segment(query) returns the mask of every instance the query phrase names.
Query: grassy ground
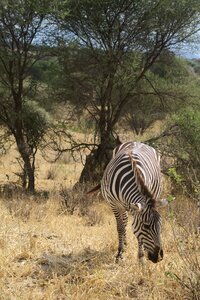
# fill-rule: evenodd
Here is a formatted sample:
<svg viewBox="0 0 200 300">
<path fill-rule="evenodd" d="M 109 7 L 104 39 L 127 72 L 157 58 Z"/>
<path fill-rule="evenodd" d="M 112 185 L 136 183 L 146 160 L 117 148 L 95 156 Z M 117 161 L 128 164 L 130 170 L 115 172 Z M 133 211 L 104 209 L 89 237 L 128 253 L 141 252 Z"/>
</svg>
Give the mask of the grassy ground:
<svg viewBox="0 0 200 300">
<path fill-rule="evenodd" d="M 113 263 L 117 248 L 117 237 L 114 218 L 108 206 L 104 203 L 97 201 L 84 212 L 78 209 L 72 215 L 68 214 L 60 207 L 60 196 L 56 193 L 52 194 L 47 202 L 38 203 L 24 195 L 11 200 L 0 200 L 0 282 L 1 300 L 16 299 L 84 299 L 181 299 L 199 299 L 200 293 L 200 270 L 199 265 L 200 241 L 198 236 L 188 229 L 194 218 L 195 221 L 195 210 L 188 201 L 186 207 L 176 214 L 169 210 L 161 212 L 164 217 L 163 235 L 163 243 L 165 255 L 164 260 L 156 265 L 146 261 L 144 266 L 140 266 L 137 261 L 137 243 L 131 231 L 131 223 L 128 227 L 128 238 L 129 242 L 124 261 L 118 264 Z M 186 219 L 188 211 L 191 218 Z M 177 201 L 181 204 L 181 198 Z"/>
<path fill-rule="evenodd" d="M 164 252 L 164 260 L 157 264 L 146 261 L 143 267 L 139 265 L 137 259 L 137 242 L 131 231 L 131 217 L 128 228 L 128 247 L 122 262 L 115 264 L 114 260 L 117 248 L 117 236 L 115 220 L 109 206 L 105 203 L 95 194 L 87 198 L 82 190 L 75 195 L 71 192 L 64 192 L 66 187 L 70 187 L 77 179 L 82 167 L 80 163 L 75 164 L 66 156 L 54 165 L 44 162 L 40 157 L 37 166 L 37 187 L 48 190 L 50 194 L 48 201 L 39 197 L 33 198 L 14 191 L 9 194 L 10 198 L 1 197 L 0 203 L 0 300 L 47 300 L 69 300 L 139 299 L 143 300 L 160 299 L 195 299 L 200 299 L 200 236 L 195 233 L 198 217 L 195 204 L 180 195 L 167 209 L 163 208 L 160 212 L 163 217 L 163 229 L 162 236 Z M 15 162 L 16 151 L 1 160 L 0 171 L 0 182 L 8 184 L 12 181 L 16 181 L 17 176 L 13 174 L 17 168 Z M 67 203 L 67 207 L 63 205 L 63 198 Z M 64 194 L 60 195 L 58 191 L 62 189 Z"/>
</svg>

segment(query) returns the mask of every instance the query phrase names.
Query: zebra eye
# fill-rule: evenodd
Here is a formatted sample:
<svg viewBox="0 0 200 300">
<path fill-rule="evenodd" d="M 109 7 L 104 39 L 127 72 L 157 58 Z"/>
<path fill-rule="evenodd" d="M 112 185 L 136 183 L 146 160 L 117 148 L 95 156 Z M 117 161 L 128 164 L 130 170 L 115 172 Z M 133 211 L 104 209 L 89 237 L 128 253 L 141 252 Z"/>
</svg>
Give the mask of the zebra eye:
<svg viewBox="0 0 200 300">
<path fill-rule="evenodd" d="M 149 227 L 149 224 L 145 224 L 145 222 L 143 226 L 145 230 L 146 229 L 149 229 L 150 225 Z"/>
</svg>

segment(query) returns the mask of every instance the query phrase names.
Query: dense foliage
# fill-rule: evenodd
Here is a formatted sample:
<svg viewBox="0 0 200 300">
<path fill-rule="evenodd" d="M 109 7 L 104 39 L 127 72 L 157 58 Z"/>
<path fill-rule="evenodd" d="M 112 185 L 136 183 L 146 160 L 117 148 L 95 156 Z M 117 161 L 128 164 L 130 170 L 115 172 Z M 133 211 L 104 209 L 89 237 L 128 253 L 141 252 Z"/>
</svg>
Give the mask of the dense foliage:
<svg viewBox="0 0 200 300">
<path fill-rule="evenodd" d="M 173 140 L 169 145 L 171 149 L 170 151 L 174 156 L 176 160 L 174 164 L 176 168 L 176 172 L 181 176 L 182 180 L 178 182 L 175 180 L 178 184 L 182 186 L 183 190 L 190 192 L 198 198 L 200 191 L 200 157 L 199 153 L 200 141 L 200 106 L 194 108 L 190 106 L 185 108 L 178 113 L 173 119 L 177 127 L 177 131 Z"/>
</svg>

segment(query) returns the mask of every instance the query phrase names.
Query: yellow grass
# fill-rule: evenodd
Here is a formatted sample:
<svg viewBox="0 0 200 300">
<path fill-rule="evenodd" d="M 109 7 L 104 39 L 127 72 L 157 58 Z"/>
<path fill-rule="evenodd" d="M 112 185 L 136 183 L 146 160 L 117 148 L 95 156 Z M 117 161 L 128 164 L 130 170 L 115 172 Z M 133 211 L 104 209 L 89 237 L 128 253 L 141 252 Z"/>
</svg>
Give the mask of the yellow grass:
<svg viewBox="0 0 200 300">
<path fill-rule="evenodd" d="M 101 217 L 95 219 L 92 227 L 88 221 L 95 216 L 91 214 L 80 216 L 76 213 L 72 215 L 64 214 L 60 207 L 59 197 L 56 193 L 45 203 L 38 203 L 24 196 L 15 200 L 1 200 L 0 205 L 0 282 L 1 300 L 8 299 L 97 299 L 185 299 L 199 299 L 192 296 L 193 290 L 199 293 L 198 281 L 199 267 L 195 271 L 196 262 L 199 258 L 200 242 L 198 237 L 188 230 L 187 235 L 187 222 L 178 225 L 169 211 L 161 212 L 164 216 L 163 240 L 165 255 L 164 260 L 156 265 L 146 260 L 144 267 L 139 265 L 137 259 L 137 243 L 131 231 L 131 222 L 128 227 L 128 246 L 124 261 L 118 264 L 113 263 L 117 248 L 117 236 L 114 217 L 107 204 L 97 202 L 87 210 L 95 212 Z M 190 211 L 190 219 L 196 213 Z M 188 204 L 187 209 L 191 206 Z"/>
<path fill-rule="evenodd" d="M 49 162 L 45 160 L 39 151 L 37 156 L 36 163 L 36 186 L 37 190 L 58 190 L 62 187 L 68 187 L 73 185 L 78 179 L 82 170 L 83 166 L 79 157 L 77 157 L 77 162 L 74 162 L 69 153 L 64 153 L 60 159 L 54 163 Z M 20 185 L 20 178 L 15 174 L 21 172 L 21 169 L 17 159 L 19 156 L 15 146 L 13 145 L 10 150 L 7 154 L 0 157 L 0 185 L 10 184 L 12 183 Z"/>
<path fill-rule="evenodd" d="M 61 204 L 61 197 L 58 191 L 63 187 L 69 187 L 77 180 L 82 168 L 81 163 L 75 164 L 67 156 L 54 164 L 47 163 L 40 156 L 37 162 L 37 188 L 50 191 L 50 198 L 44 201 L 16 193 L 10 199 L 0 198 L 0 300 L 107 300 L 118 299 L 165 300 L 200 299 L 200 237 L 194 233 L 199 218 L 195 205 L 190 201 L 181 196 L 177 198 L 170 208 L 159 211 L 163 217 L 163 229 L 162 236 L 164 252 L 164 260 L 156 265 L 146 260 L 144 266 L 140 266 L 137 260 L 137 242 L 131 231 L 131 217 L 128 226 L 128 246 L 122 262 L 115 264 L 115 257 L 117 249 L 117 236 L 115 220 L 109 206 L 96 195 L 92 195 L 94 203 L 88 198 L 84 205 L 80 200 L 73 215 L 67 214 Z M 17 176 L 13 172 L 19 171 L 15 159 L 17 153 L 12 148 L 12 155 L 8 154 L 1 159 L 0 170 L 0 184 L 16 182 Z M 170 188 L 165 181 L 166 189 Z"/>
</svg>

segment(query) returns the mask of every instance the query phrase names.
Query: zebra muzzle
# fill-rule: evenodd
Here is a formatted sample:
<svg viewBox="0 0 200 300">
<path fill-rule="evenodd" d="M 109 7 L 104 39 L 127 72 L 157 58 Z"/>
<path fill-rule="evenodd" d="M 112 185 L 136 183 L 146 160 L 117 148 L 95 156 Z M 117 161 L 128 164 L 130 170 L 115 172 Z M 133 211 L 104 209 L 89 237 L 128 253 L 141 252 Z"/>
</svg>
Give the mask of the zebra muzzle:
<svg viewBox="0 0 200 300">
<path fill-rule="evenodd" d="M 154 263 L 156 263 L 162 261 L 163 257 L 163 250 L 158 247 L 156 247 L 154 252 L 148 252 L 148 259 Z"/>
</svg>

